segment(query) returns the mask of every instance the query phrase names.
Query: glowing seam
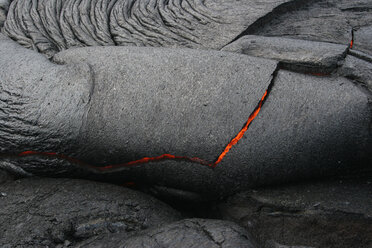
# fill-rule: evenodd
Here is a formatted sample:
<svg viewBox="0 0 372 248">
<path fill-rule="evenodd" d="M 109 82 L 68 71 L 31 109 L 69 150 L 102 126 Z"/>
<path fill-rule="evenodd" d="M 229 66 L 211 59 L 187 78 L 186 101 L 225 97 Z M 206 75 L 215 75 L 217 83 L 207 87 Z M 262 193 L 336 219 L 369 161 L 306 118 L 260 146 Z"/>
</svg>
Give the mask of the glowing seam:
<svg viewBox="0 0 372 248">
<path fill-rule="evenodd" d="M 22 157 L 26 156 L 37 155 L 64 159 L 70 162 L 99 171 L 104 171 L 111 170 L 116 168 L 125 167 L 131 167 L 137 165 L 151 162 L 155 162 L 163 160 L 183 160 L 196 163 L 210 167 L 215 168 L 223 159 L 234 145 L 236 145 L 240 139 L 242 139 L 245 133 L 248 129 L 253 120 L 256 118 L 262 107 L 264 101 L 268 94 L 268 90 L 266 90 L 260 101 L 258 105 L 253 112 L 249 117 L 245 125 L 240 131 L 230 142 L 225 148 L 214 163 L 211 163 L 196 157 L 178 156 L 173 155 L 169 154 L 165 154 L 155 157 L 145 157 L 141 159 L 129 162 L 124 164 L 108 165 L 103 167 L 90 165 L 83 162 L 79 160 L 63 155 L 51 152 L 45 152 L 29 151 L 21 152 L 18 156 Z"/>
</svg>

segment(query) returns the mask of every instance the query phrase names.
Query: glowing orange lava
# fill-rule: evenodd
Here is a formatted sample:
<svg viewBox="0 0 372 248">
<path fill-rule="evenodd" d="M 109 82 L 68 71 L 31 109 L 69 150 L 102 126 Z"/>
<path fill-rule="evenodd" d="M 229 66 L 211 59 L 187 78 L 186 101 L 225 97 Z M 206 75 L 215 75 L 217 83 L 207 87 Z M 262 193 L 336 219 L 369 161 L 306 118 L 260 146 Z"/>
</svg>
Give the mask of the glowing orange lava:
<svg viewBox="0 0 372 248">
<path fill-rule="evenodd" d="M 141 159 L 129 162 L 123 164 L 109 165 L 101 167 L 102 166 L 95 166 L 87 164 L 79 160 L 63 155 L 52 152 L 47 152 L 27 151 L 23 152 L 17 155 L 22 157 L 27 156 L 38 155 L 55 158 L 60 158 L 79 165 L 85 167 L 93 169 L 97 171 L 105 171 L 112 170 L 117 168 L 126 167 L 130 167 L 145 163 L 161 161 L 166 160 L 182 160 L 196 163 L 213 168 L 215 168 L 223 159 L 233 146 L 237 144 L 240 139 L 242 139 L 245 133 L 248 129 L 253 120 L 256 118 L 262 107 L 264 101 L 268 94 L 268 90 L 266 90 L 260 101 L 258 105 L 248 119 L 244 126 L 240 131 L 230 142 L 219 156 L 217 160 L 213 163 L 204 160 L 196 157 L 178 156 L 173 155 L 169 154 L 165 154 L 155 157 L 145 157 Z"/>
<path fill-rule="evenodd" d="M 243 138 L 244 135 L 252 121 L 254 120 L 260 111 L 264 100 L 266 98 L 268 91 L 266 90 L 263 96 L 260 101 L 258 106 L 254 111 L 249 117 L 248 120 L 245 125 L 242 129 L 237 135 L 236 137 L 231 140 L 231 141 L 226 147 L 212 166 L 212 167 L 216 167 L 218 163 L 220 163 L 222 160 L 234 145 L 236 145 L 241 138 Z"/>
<path fill-rule="evenodd" d="M 351 40 L 349 47 L 351 50 L 353 47 L 353 40 Z"/>
</svg>

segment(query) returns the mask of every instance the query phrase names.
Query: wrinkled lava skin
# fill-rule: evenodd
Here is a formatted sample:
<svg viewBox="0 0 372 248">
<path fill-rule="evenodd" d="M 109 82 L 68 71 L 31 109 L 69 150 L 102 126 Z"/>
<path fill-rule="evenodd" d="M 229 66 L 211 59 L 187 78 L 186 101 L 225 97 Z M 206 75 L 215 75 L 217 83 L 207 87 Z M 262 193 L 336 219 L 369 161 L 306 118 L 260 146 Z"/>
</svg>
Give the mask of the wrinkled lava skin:
<svg viewBox="0 0 372 248">
<path fill-rule="evenodd" d="M 243 55 L 222 52 L 179 49 L 119 47 L 97 47 L 70 49 L 55 55 L 53 63 L 37 52 L 25 48 L 1 34 L 0 39 L 0 167 L 39 175 L 81 177 L 118 182 L 134 181 L 155 184 L 203 193 L 222 194 L 257 185 L 274 183 L 317 176 L 324 176 L 358 168 L 363 161 L 370 161 L 371 135 L 371 107 L 369 103 L 369 95 L 344 78 L 316 77 L 282 70 L 278 71 L 277 62 Z M 166 153 L 182 156 L 196 157 L 213 163 L 230 141 L 240 130 L 271 83 L 272 88 L 260 112 L 244 136 L 215 169 L 188 161 L 168 160 L 146 163 L 128 168 L 100 171 L 86 165 L 99 167 L 125 163 L 147 157 L 158 156 Z M 24 151 L 52 152 L 76 159 L 76 161 L 42 156 L 17 156 Z"/>
<path fill-rule="evenodd" d="M 92 46 L 136 46 L 194 48 L 220 49 L 231 41 L 245 30 L 258 19 L 288 3 L 294 7 L 304 0 L 257 0 L 253 2 L 249 0 L 238 1 L 232 0 L 144 0 L 54 0 L 47 1 L 41 0 L 32 1 L 26 0 L 15 0 L 10 4 L 3 32 L 10 37 L 26 47 L 40 52 L 50 57 L 57 52 L 71 47 Z M 2 0 L 6 3 L 10 0 Z"/>
</svg>

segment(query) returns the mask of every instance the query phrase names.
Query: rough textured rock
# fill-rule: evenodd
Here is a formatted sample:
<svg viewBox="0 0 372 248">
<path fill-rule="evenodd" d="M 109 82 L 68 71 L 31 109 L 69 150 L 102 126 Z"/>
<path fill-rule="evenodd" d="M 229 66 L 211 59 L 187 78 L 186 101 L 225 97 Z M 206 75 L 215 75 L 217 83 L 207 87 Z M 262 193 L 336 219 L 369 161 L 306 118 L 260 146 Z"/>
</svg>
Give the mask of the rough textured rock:
<svg viewBox="0 0 372 248">
<path fill-rule="evenodd" d="M 104 234 L 120 232 L 122 237 L 147 228 L 151 228 L 178 220 L 180 216 L 176 211 L 156 199 L 123 187 L 72 179 L 24 179 L 0 185 L 0 191 L 6 195 L 0 198 L 0 247 L 50 247 L 67 242 L 74 244 L 79 241 Z"/>
<path fill-rule="evenodd" d="M 8 0 L 0 0 L 0 29 L 1 29 L 6 19 L 6 15 L 8 11 L 10 1 Z"/>
<path fill-rule="evenodd" d="M 274 187 L 252 190 L 240 193 L 230 198 L 219 206 L 224 219 L 233 220 L 250 230 L 261 244 L 270 243 L 274 240 L 279 244 L 284 244 L 289 246 L 267 246 L 271 247 L 299 247 L 303 246 L 335 248 L 369 248 L 372 244 L 372 212 L 371 208 L 372 202 L 372 182 L 367 179 L 345 179 L 341 181 L 316 182 Z"/>
<path fill-rule="evenodd" d="M 367 0 L 70 0 L 13 0 L 0 0 L 0 108 L 0 247 L 202 247 L 256 247 L 247 231 L 258 239 L 260 248 L 372 248 L 372 183 L 360 176 L 356 180 L 298 183 L 304 179 L 329 179 L 339 174 L 371 172 L 372 129 L 371 92 L 372 59 L 371 44 L 372 2 Z M 182 213 L 183 218 L 224 218 L 244 225 L 244 229 L 230 222 L 200 219 L 180 220 L 178 212 L 152 198 L 118 186 L 68 179 L 15 179 L 20 176 L 37 175 L 79 177 L 133 186 L 167 201 Z M 215 168 L 213 163 L 250 117 L 255 115 L 260 111 L 242 138 Z M 249 190 L 253 186 L 283 184 L 290 181 L 298 184 Z M 221 196 L 249 189 L 219 204 Z M 223 50 L 235 52 L 190 50 L 185 48 Z M 172 48 L 136 48 L 127 46 L 151 46 Z M 305 75 L 284 70 L 301 71 Z"/>
<path fill-rule="evenodd" d="M 0 184 L 2 184 L 9 181 L 14 180 L 14 178 L 11 174 L 4 170 L 0 169 Z M 0 191 L 0 198 L 2 194 Z"/>
<path fill-rule="evenodd" d="M 190 50 L 173 50 L 146 48 L 102 47 L 65 53 L 66 62 L 70 53 L 69 65 L 56 65 L 51 63 L 40 54 L 21 47 L 5 37 L 1 42 L 1 77 L 5 79 L 2 83 L 2 106 L 5 111 L 0 113 L 3 125 L 2 131 L 1 153 L 8 155 L 8 163 L 18 160 L 16 154 L 29 150 L 60 153 L 99 165 L 123 163 L 149 156 L 158 156 L 165 153 L 196 156 L 213 161 L 224 147 L 246 121 L 268 86 L 273 72 L 276 67 L 276 62 L 239 55 L 209 51 L 201 52 Z M 26 171 L 53 175 L 55 170 L 70 176 L 69 165 L 62 164 L 54 159 L 50 161 L 31 158 L 31 160 L 18 162 Z M 195 180 L 202 183 L 208 175 L 214 174 L 212 170 L 199 164 L 186 163 L 184 171 L 195 170 Z M 126 173 L 117 175 L 119 181 L 125 180 Z M 163 175 L 174 177 L 174 172 L 178 167 Z M 11 103 L 23 102 L 21 110 Z M 139 171 L 139 176 L 150 175 L 145 172 Z M 186 175 L 178 172 L 179 177 L 186 179 Z M 72 63 L 73 59 L 80 60 L 80 64 Z M 61 63 L 64 54 L 59 55 Z M 88 113 L 86 105 L 91 105 Z M 75 137 L 80 131 L 81 137 Z"/>
<path fill-rule="evenodd" d="M 142 182 L 213 195 L 232 192 L 256 185 L 343 173 L 349 168 L 358 169 L 359 162 L 370 158 L 371 137 L 370 133 L 371 113 L 368 95 L 344 78 L 317 77 L 281 71 L 260 113 L 244 136 L 215 169 L 200 164 L 200 160 L 214 162 L 230 141 L 241 129 L 256 106 L 270 83 L 277 62 L 230 53 L 181 49 L 119 47 L 103 47 L 70 49 L 55 56 L 55 61 L 67 65 L 56 65 L 49 62 L 40 54 L 22 47 L 5 38 L 0 42 L 1 64 L 0 76 L 4 78 L 1 103 L 5 111 L 0 112 L 0 119 L 3 124 L 1 139 L 2 165 L 11 163 L 30 173 L 49 175 L 85 176 L 93 179 L 108 180 L 112 182 Z M 192 160 L 162 160 L 124 168 L 109 165 L 119 165 L 146 157 L 152 157 L 168 154 L 200 158 Z M 61 154 L 75 159 L 47 158 L 40 156 L 16 156 L 27 150 Z M 85 168 L 93 170 L 94 174 L 86 175 L 73 172 L 71 168 Z M 97 166 L 109 166 L 100 170 L 89 167 L 86 163 Z"/>
<path fill-rule="evenodd" d="M 77 247 L 111 247 L 140 248 L 144 247 L 161 248 L 169 248 L 173 247 L 186 248 L 200 247 L 217 248 L 252 248 L 256 247 L 250 235 L 242 228 L 232 222 L 217 220 L 191 219 L 188 219 L 173 223 L 154 229 L 142 232 L 141 234 L 124 239 L 120 234 L 112 235 L 108 237 L 100 238 L 98 237 L 87 241 L 83 244 L 82 244 Z"/>
<path fill-rule="evenodd" d="M 316 247 L 300 246 L 289 246 L 280 244 L 274 241 L 271 240 L 267 242 L 266 243 L 264 247 L 267 248 L 314 248 Z"/>
<path fill-rule="evenodd" d="M 207 161 L 213 162 L 228 143 L 242 127 L 268 87 L 277 62 L 235 54 L 211 51 L 155 49 L 151 48 L 97 47 L 91 48 L 70 49 L 54 56 L 54 61 L 64 64 L 85 63 L 91 65 L 95 78 L 95 86 L 91 101 L 91 107 L 87 116 L 82 144 L 87 144 L 85 151 L 96 151 L 83 157 L 85 161 L 99 165 L 112 164 L 119 164 L 140 159 L 144 157 L 155 157 L 166 153 L 191 157 L 197 157 Z M 97 153 L 99 147 L 103 147 L 110 152 Z M 121 155 L 119 151 L 125 151 Z"/>
<path fill-rule="evenodd" d="M 340 73 L 344 76 L 354 80 L 360 83 L 366 87 L 372 92 L 372 64 L 369 62 L 358 58 L 351 55 L 350 55 L 346 57 L 344 65 L 340 69 Z"/>
<path fill-rule="evenodd" d="M 372 26 L 364 26 L 366 27 L 362 27 L 354 31 L 354 40 L 353 49 L 360 50 L 372 56 Z M 371 5 L 371 10 L 372 8 L 372 3 Z"/>
<path fill-rule="evenodd" d="M 250 35 L 246 35 L 221 50 L 240 53 L 258 57 L 273 59 L 282 62 L 283 66 L 290 69 L 299 69 L 303 71 L 318 72 L 329 72 L 341 65 L 345 57 L 348 46 L 322 42 L 317 42 L 277 37 L 267 37 Z"/>
<path fill-rule="evenodd" d="M 0 35 L 0 109 L 0 153 L 1 167 L 9 169 L 15 168 L 11 162 L 5 162 L 2 155 L 7 154 L 15 155 L 21 149 L 25 151 L 32 149 L 53 150 L 59 146 L 64 149 L 73 146 L 82 124 L 89 102 L 92 89 L 92 80 L 90 68 L 87 64 L 61 65 L 55 65 L 41 55 L 22 47 L 3 35 Z M 55 166 L 63 170 L 57 163 Z"/>
<path fill-rule="evenodd" d="M 256 118 L 243 139 L 230 151 L 216 170 L 219 173 L 226 175 L 225 185 L 231 184 L 241 188 L 261 184 L 298 180 L 302 178 L 317 177 L 345 172 L 349 169 L 356 170 L 360 167 L 366 168 L 371 160 L 370 155 L 357 152 L 357 150 L 371 151 L 371 141 L 370 126 L 371 110 L 368 96 L 350 81 L 343 78 L 311 76 L 282 70 L 279 72 L 271 92 L 260 113 Z M 361 124 L 366 128 L 357 127 Z"/>
<path fill-rule="evenodd" d="M 345 0 L 318 0 L 316 1 L 308 1 L 308 3 L 291 10 L 285 10 L 270 16 L 262 21 L 250 26 L 244 34 L 252 34 L 270 36 L 290 37 L 299 39 L 332 42 L 332 43 L 349 44 L 351 40 L 351 29 L 372 24 L 372 2 L 369 0 L 357 0 L 353 1 Z"/>
<path fill-rule="evenodd" d="M 372 56 L 368 54 L 354 49 L 350 49 L 348 52 L 348 54 L 360 59 L 365 60 L 367 62 L 372 63 Z"/>
<path fill-rule="evenodd" d="M 288 2 L 297 2 L 292 0 L 258 0 L 253 3 L 248 0 L 239 1 L 231 0 L 207 0 L 203 1 L 197 0 L 174 0 L 170 1 L 162 0 L 72 0 L 62 1 L 54 0 L 50 1 L 40 0 L 35 1 L 23 0 L 15 0 L 11 5 L 4 27 L 4 32 L 24 46 L 37 50 L 50 56 L 57 52 L 70 47 L 81 46 L 118 45 L 153 46 L 207 48 L 219 49 L 231 41 L 257 20 L 282 4 Z"/>
</svg>

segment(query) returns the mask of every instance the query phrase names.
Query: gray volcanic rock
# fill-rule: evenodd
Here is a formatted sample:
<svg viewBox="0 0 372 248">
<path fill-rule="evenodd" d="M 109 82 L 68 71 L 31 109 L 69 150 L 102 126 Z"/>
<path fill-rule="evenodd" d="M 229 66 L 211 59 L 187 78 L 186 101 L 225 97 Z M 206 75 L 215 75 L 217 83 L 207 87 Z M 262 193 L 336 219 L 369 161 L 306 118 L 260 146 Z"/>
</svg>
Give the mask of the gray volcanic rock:
<svg viewBox="0 0 372 248">
<path fill-rule="evenodd" d="M 334 44 L 330 43 L 309 41 L 276 37 L 267 37 L 250 35 L 246 35 L 229 45 L 220 50 L 224 51 L 228 51 L 240 53 L 263 58 L 273 59 L 281 62 L 287 68 L 293 68 L 297 69 L 300 68 L 305 71 L 330 71 L 336 68 L 343 62 L 348 46 Z"/>
<path fill-rule="evenodd" d="M 216 170 L 217 173 L 228 175 L 225 179 L 225 185 L 236 185 L 239 189 L 260 184 L 279 183 L 313 177 L 318 177 L 345 172 L 349 169 L 356 170 L 361 167 L 366 168 L 371 160 L 370 154 L 366 153 L 362 154 L 357 151 L 371 151 L 372 145 L 370 128 L 371 118 L 371 109 L 369 96 L 357 86 L 345 78 L 312 76 L 281 70 L 278 74 L 273 87 L 261 111 L 243 138 L 227 155 Z"/>
<path fill-rule="evenodd" d="M 6 14 L 7 14 L 10 2 L 9 0 L 0 0 L 0 31 L 6 19 Z"/>
<path fill-rule="evenodd" d="M 349 49 L 348 54 L 360 59 L 361 59 L 367 62 L 372 63 L 372 56 L 366 53 L 353 49 Z"/>
<path fill-rule="evenodd" d="M 80 247 L 112 247 L 139 248 L 143 247 L 160 248 L 170 248 L 174 247 L 181 248 L 197 248 L 201 247 L 216 248 L 252 248 L 256 247 L 250 235 L 241 227 L 234 223 L 228 221 L 196 219 L 186 219 L 181 221 L 180 221 L 157 228 L 151 230 L 147 230 L 137 235 L 124 239 L 122 235 L 120 234 L 111 235 L 107 237 L 96 237 L 77 246 Z"/>
<path fill-rule="evenodd" d="M 14 180 L 14 178 L 11 174 L 4 170 L 0 169 L 0 184 L 2 184 L 9 181 Z M 1 194 L 2 194 L 0 191 L 0 196 L 1 198 Z"/>
<path fill-rule="evenodd" d="M 372 65 L 371 63 L 353 56 L 351 55 L 350 55 L 346 57 L 344 65 L 340 68 L 340 73 L 344 76 L 352 79 L 357 81 L 365 86 L 372 92 Z"/>
<path fill-rule="evenodd" d="M 51 247 L 68 242 L 72 244 L 91 237 L 120 232 L 121 238 L 141 230 L 176 221 L 180 218 L 178 213 L 165 204 L 153 198 L 126 188 L 100 183 L 69 179 L 37 179 L 24 179 L 0 185 L 0 192 L 6 195 L 0 198 L 0 247 L 43 247 L 47 246 Z"/>
<path fill-rule="evenodd" d="M 315 1 L 308 1 L 308 3 L 291 10 L 284 10 L 270 15 L 263 21 L 252 24 L 244 34 L 251 34 L 269 36 L 273 36 L 288 37 L 307 40 L 323 41 L 344 44 L 349 44 L 351 40 L 351 29 L 372 24 L 372 2 L 369 0 L 357 0 L 353 1 L 347 0 L 317 0 Z"/>
<path fill-rule="evenodd" d="M 280 244 L 274 241 L 270 240 L 271 241 L 266 242 L 264 248 L 314 248 L 316 247 L 302 246 L 289 246 Z"/>
<path fill-rule="evenodd" d="M 190 0 L 185 1 L 177 0 L 173 1 L 159 0 L 88 0 L 79 1 L 75 0 L 61 1 L 53 0 L 49 1 L 39 0 L 35 1 L 23 0 L 14 0 L 10 7 L 3 31 L 10 37 L 26 47 L 34 49 L 50 56 L 57 52 L 70 47 L 82 46 L 119 45 L 182 47 L 219 49 L 231 41 L 258 19 L 269 13 L 282 4 L 288 2 L 297 2 L 292 0 L 258 0 L 253 3 L 248 0 L 241 1 L 229 0 L 208 0 L 204 1 Z"/>
<path fill-rule="evenodd" d="M 1 166 L 13 164 L 23 168 L 27 172 L 45 175 L 56 175 L 73 176 L 74 165 L 60 159 L 49 159 L 35 156 L 31 157 L 20 157 L 16 154 L 26 151 L 57 153 L 97 165 L 120 164 L 150 156 L 157 156 L 167 153 L 182 156 L 198 157 L 213 162 L 232 137 L 240 130 L 264 93 L 269 84 L 277 62 L 245 56 L 211 51 L 179 50 L 144 48 L 105 47 L 70 50 L 56 56 L 60 63 L 65 62 L 69 65 L 53 65 L 40 54 L 24 48 L 4 37 L 0 44 L 1 61 L 0 74 L 3 79 L 1 104 L 4 111 L 0 113 L 0 119 L 4 124 L 1 128 Z M 196 163 L 186 163 L 183 174 L 177 163 L 172 161 L 173 169 L 165 173 L 162 165 L 155 170 L 162 171 L 162 179 L 170 178 L 186 180 L 192 170 L 191 177 L 203 184 L 208 180 L 216 181 L 211 169 Z M 122 181 L 135 176 L 125 173 L 110 176 Z M 134 173 L 145 179 L 152 175 L 139 170 Z M 208 183 L 212 188 L 217 182 Z M 22 108 L 14 103 L 22 102 Z"/>
<path fill-rule="evenodd" d="M 137 168 L 107 173 L 112 177 L 124 176 L 136 171 L 145 177 L 144 181 L 205 193 L 233 191 L 255 185 L 337 173 L 352 167 L 356 168 L 359 161 L 365 159 L 371 146 L 370 128 L 371 112 L 368 97 L 349 81 L 341 78 L 315 77 L 282 71 L 279 76 L 261 112 L 242 140 L 231 150 L 214 171 L 196 164 L 179 161 L 166 161 L 146 164 Z M 155 61 L 164 61 L 158 54 L 143 50 L 136 55 L 136 59 L 142 58 L 141 67 L 135 66 L 135 61 L 130 57 L 120 54 L 120 50 L 110 48 L 70 50 L 57 55 L 55 59 L 58 63 L 85 62 L 91 64 L 96 76 L 96 91 L 102 93 L 94 101 L 102 102 L 101 98 L 122 102 L 120 106 L 128 104 L 126 98 L 130 98 L 136 111 L 133 116 L 132 108 L 112 111 L 112 106 L 98 104 L 96 108 L 92 108 L 90 120 L 94 121 L 89 126 L 99 125 L 95 130 L 101 130 L 102 134 L 92 133 L 89 137 L 94 138 L 83 143 L 96 145 L 89 150 L 96 151 L 94 155 L 90 154 L 86 158 L 93 157 L 92 161 L 99 161 L 109 155 L 99 153 L 95 147 L 104 146 L 116 151 L 123 146 L 121 140 L 134 136 L 134 132 L 140 132 L 142 137 L 128 141 L 128 154 L 137 154 L 141 152 L 143 156 L 157 156 L 164 153 L 179 154 L 205 159 L 213 161 L 224 147 L 236 134 L 247 119 L 249 110 L 238 112 L 240 94 L 231 94 L 224 90 L 224 94 L 218 97 L 222 102 L 216 105 L 209 101 L 206 114 L 198 115 L 205 108 L 196 106 L 187 117 L 185 113 L 177 112 L 189 101 L 185 96 L 191 93 L 191 99 L 202 93 L 204 100 L 208 96 L 217 96 L 219 91 L 215 91 L 219 79 L 224 78 L 223 68 L 214 66 L 215 70 L 223 73 L 207 76 L 213 82 L 206 91 L 189 87 L 187 89 L 177 88 L 165 91 L 175 99 L 163 101 L 169 105 L 159 105 L 159 99 L 164 99 L 160 89 L 150 90 L 158 84 L 145 86 L 152 93 L 138 98 L 136 91 L 120 92 L 120 85 L 112 83 L 116 80 L 122 84 L 125 79 L 137 80 L 144 77 L 144 83 L 149 80 L 146 75 L 155 76 L 150 65 L 143 64 L 145 60 L 142 54 L 150 55 Z M 199 64 L 190 71 L 184 66 L 180 75 L 193 75 L 201 69 L 205 74 L 207 70 Z M 131 67 L 135 75 L 127 74 L 128 66 L 122 67 L 124 57 L 132 61 Z M 262 83 L 252 86 L 253 81 L 248 79 L 244 87 L 262 88 L 257 92 L 263 92 Z M 229 119 L 229 127 L 233 127 L 226 136 L 220 130 Z M 153 121 L 158 124 L 151 127 L 143 126 L 142 130 L 135 131 L 143 124 L 149 124 Z M 203 138 L 205 133 L 219 133 L 213 138 Z M 254 61 L 248 67 L 265 69 Z M 103 121 L 116 114 L 116 119 L 107 124 Z M 127 158 L 119 154 L 115 162 L 119 163 Z M 218 141 L 217 137 L 226 139 L 218 145 L 210 141 Z M 232 65 L 236 74 L 237 66 L 223 61 L 223 65 Z M 176 134 L 173 138 L 160 136 L 169 133 Z M 235 113 L 239 114 L 229 117 L 224 117 L 224 113 Z M 239 86 L 239 92 L 253 92 Z M 167 64 L 175 65 L 175 61 L 166 58 Z M 126 130 L 115 128 L 125 123 Z M 127 122 L 138 118 L 142 123 Z M 251 111 L 256 103 L 249 102 Z M 269 79 L 255 76 L 263 82 Z M 161 85 L 169 78 L 161 78 Z M 150 100 L 155 92 L 157 100 Z M 180 63 L 190 65 L 187 59 Z M 109 130 L 121 130 L 115 132 L 111 135 Z M 130 158 L 136 161 L 142 156 Z M 234 110 L 228 110 L 229 106 L 234 106 Z M 97 116 L 103 120 L 97 123 Z M 125 98 L 121 97 L 126 94 L 132 94 Z M 123 75 L 127 75 L 122 80 L 118 80 Z M 217 117 L 224 118 L 219 123 Z M 139 144 L 152 144 L 147 147 Z M 110 153 L 110 160 L 115 158 Z M 109 57 L 110 49 L 114 50 Z M 215 144 L 214 149 L 208 148 Z M 180 78 L 172 75 L 171 78 Z M 253 98 L 258 98 L 257 93 Z M 151 116 L 156 112 L 156 117 Z"/>
<path fill-rule="evenodd" d="M 52 63 L 40 54 L 22 47 L 0 33 L 0 109 L 0 154 L 14 155 L 22 151 L 33 150 L 46 150 L 53 151 L 58 147 L 62 148 L 62 152 L 68 154 L 67 150 L 71 148 L 70 152 L 76 151 L 73 145 L 81 127 L 85 115 L 87 111 L 92 89 L 92 80 L 90 67 L 86 64 L 56 65 Z M 10 169 L 14 167 L 11 162 L 6 162 L 0 155 L 0 167 Z M 59 163 L 56 167 L 63 171 Z M 51 170 L 55 171 L 52 165 Z"/>
<path fill-rule="evenodd" d="M 272 81 L 272 75 L 278 62 L 225 52 L 179 49 L 119 47 L 104 47 L 69 49 L 55 56 L 54 61 L 67 65 L 56 65 L 49 62 L 40 54 L 21 47 L 5 37 L 0 43 L 1 63 L 0 76 L 4 79 L 1 103 L 5 111 L 0 112 L 2 146 L 1 167 L 11 164 L 29 173 L 57 176 L 84 177 L 115 182 L 132 181 L 213 195 L 239 191 L 250 186 L 344 173 L 350 168 L 359 169 L 359 163 L 370 159 L 371 142 L 370 125 L 372 116 L 368 96 L 349 81 L 342 78 L 316 77 L 283 71 Z M 241 130 L 271 82 L 275 82 L 261 111 L 241 140 L 214 169 L 205 165 L 215 162 L 227 145 Z M 118 166 L 147 157 L 155 157 L 170 153 L 181 158 L 174 160 L 162 160 L 126 167 Z M 17 156 L 20 152 L 31 151 L 64 155 L 60 156 Z M 16 104 L 22 98 L 22 108 Z"/>
<path fill-rule="evenodd" d="M 54 56 L 54 61 L 61 64 L 87 63 L 91 66 L 95 79 L 90 108 L 81 138 L 87 152 L 84 161 L 100 165 L 111 164 L 119 164 L 140 159 L 144 157 L 153 157 L 168 153 L 169 154 L 200 158 L 207 161 L 213 162 L 221 151 L 242 127 L 268 87 L 277 62 L 235 54 L 211 51 L 201 51 L 185 49 L 163 49 L 124 47 L 96 47 L 90 48 L 69 49 Z M 98 152 L 100 147 L 110 152 Z"/>
<path fill-rule="evenodd" d="M 219 206 L 222 215 L 224 219 L 235 221 L 248 229 L 262 245 L 267 243 L 267 247 L 300 247 L 305 246 L 335 248 L 369 248 L 372 244 L 372 182 L 365 179 L 349 179 L 341 181 L 315 182 L 259 189 L 243 192 L 231 197 Z M 289 246 L 268 246 L 268 243 L 275 243 L 284 244 Z"/>
<path fill-rule="evenodd" d="M 372 26 L 367 26 L 359 28 L 355 31 L 354 32 L 354 40 L 353 49 L 359 50 L 364 52 L 367 53 L 372 56 Z"/>
</svg>

